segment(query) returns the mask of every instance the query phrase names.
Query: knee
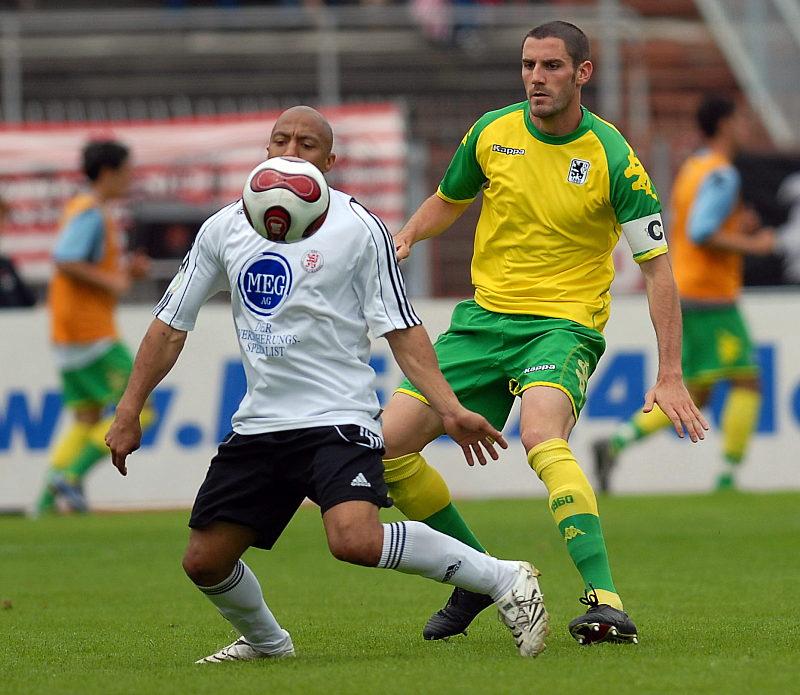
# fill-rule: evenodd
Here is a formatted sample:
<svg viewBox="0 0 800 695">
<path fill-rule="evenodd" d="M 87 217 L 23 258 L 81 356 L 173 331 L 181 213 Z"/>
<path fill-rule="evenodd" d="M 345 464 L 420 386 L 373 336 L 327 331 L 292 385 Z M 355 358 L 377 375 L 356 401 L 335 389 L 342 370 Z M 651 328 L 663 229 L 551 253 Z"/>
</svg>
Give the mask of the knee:
<svg viewBox="0 0 800 695">
<path fill-rule="evenodd" d="M 561 434 L 555 434 L 542 427 L 534 425 L 528 425 L 521 428 L 520 439 L 524 447 L 526 452 L 529 452 L 537 446 L 548 440 L 555 438 L 560 438 Z"/>
<path fill-rule="evenodd" d="M 352 525 L 340 526 L 328 530 L 327 538 L 330 551 L 336 559 L 353 564 L 372 567 L 377 566 L 380 559 L 382 547 L 382 528 L 379 524 L 375 527 L 364 528 Z"/>
<path fill-rule="evenodd" d="M 200 549 L 189 547 L 185 553 L 182 562 L 182 566 L 186 574 L 192 582 L 201 587 L 214 586 L 228 577 L 233 570 L 233 567 L 222 567 L 219 561 L 214 559 L 210 554 L 204 552 Z"/>
</svg>

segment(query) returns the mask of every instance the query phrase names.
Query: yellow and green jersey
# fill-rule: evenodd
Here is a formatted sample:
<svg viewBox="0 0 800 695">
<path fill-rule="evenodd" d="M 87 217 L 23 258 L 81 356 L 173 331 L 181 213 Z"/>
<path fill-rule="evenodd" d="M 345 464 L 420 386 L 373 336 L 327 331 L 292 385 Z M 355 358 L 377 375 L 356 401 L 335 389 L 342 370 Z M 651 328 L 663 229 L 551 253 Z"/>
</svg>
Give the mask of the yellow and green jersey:
<svg viewBox="0 0 800 695">
<path fill-rule="evenodd" d="M 475 235 L 472 274 L 476 302 L 489 311 L 568 319 L 602 332 L 610 312 L 610 287 L 614 274 L 611 253 L 623 231 L 638 263 L 667 252 L 658 196 L 644 168 L 623 136 L 611 125 L 585 109 L 579 127 L 570 135 L 556 137 L 540 132 L 531 121 L 527 101 L 488 113 L 479 119 L 463 139 L 436 193 L 447 202 L 469 203 L 483 190 L 482 208 Z"/>
</svg>

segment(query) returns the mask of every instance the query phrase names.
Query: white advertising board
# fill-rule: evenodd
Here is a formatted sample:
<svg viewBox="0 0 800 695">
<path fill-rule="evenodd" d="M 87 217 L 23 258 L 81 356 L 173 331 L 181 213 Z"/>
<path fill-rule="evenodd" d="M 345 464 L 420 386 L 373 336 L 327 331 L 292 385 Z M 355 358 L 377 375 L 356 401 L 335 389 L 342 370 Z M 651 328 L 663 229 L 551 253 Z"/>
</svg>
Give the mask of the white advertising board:
<svg viewBox="0 0 800 695">
<path fill-rule="evenodd" d="M 102 462 L 90 475 L 86 489 L 91 506 L 108 509 L 189 507 L 219 441 L 226 433 L 244 384 L 229 311 L 226 304 L 206 305 L 178 363 L 154 395 L 159 418 L 149 433 L 142 449 L 131 457 L 127 479 L 118 475 L 109 462 Z M 68 413 L 60 407 L 58 375 L 51 359 L 45 311 L 41 308 L 31 311 L 4 311 L 0 318 L 0 508 L 32 507 L 47 468 L 48 449 L 68 422 Z M 745 297 L 743 307 L 759 347 L 765 390 L 761 421 L 740 477 L 742 488 L 750 490 L 800 489 L 800 466 L 797 455 L 800 440 L 800 297 L 796 294 L 761 293 Z M 571 440 L 573 450 L 592 480 L 590 449 L 592 440 L 609 432 L 639 405 L 656 372 L 655 341 L 643 297 L 616 298 L 607 332 L 608 348 L 590 382 L 589 399 Z M 714 428 L 704 443 L 692 444 L 664 431 L 625 452 L 613 479 L 614 491 L 627 493 L 698 492 L 709 490 L 721 465 L 720 438 L 715 414 L 709 412 Z M 498 462 L 472 469 L 467 467 L 456 444 L 439 439 L 426 449 L 427 459 L 442 471 L 456 498 L 543 496 L 544 488 L 527 466 L 518 436 L 516 413 L 505 428 L 511 445 Z M 376 371 L 376 387 L 385 401 L 400 377 L 384 339 L 375 343 L 372 361 Z M 126 341 L 134 350 L 151 319 L 148 307 L 122 307 L 118 319 Z M 453 301 L 416 301 L 415 305 L 433 337 L 447 327 Z"/>
</svg>

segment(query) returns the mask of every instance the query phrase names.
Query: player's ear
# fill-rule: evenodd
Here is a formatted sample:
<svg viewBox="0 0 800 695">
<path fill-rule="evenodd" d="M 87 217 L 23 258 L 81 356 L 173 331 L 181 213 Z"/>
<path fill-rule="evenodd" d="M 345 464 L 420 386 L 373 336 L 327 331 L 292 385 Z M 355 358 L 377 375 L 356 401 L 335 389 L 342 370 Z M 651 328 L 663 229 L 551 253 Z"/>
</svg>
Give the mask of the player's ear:
<svg viewBox="0 0 800 695">
<path fill-rule="evenodd" d="M 581 62 L 576 71 L 576 84 L 581 87 L 589 81 L 593 72 L 593 65 L 589 60 Z"/>
<path fill-rule="evenodd" d="M 330 153 L 327 157 L 325 163 L 325 167 L 322 171 L 326 173 L 332 169 L 336 160 L 336 153 Z"/>
</svg>

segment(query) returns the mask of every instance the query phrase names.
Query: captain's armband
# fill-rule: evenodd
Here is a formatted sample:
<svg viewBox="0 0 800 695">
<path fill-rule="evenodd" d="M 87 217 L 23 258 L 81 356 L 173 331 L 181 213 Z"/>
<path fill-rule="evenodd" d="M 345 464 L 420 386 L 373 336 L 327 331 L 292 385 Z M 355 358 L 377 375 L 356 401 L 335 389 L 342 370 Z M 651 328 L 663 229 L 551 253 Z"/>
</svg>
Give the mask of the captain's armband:
<svg viewBox="0 0 800 695">
<path fill-rule="evenodd" d="M 634 259 L 638 264 L 667 252 L 668 248 L 660 212 L 637 219 L 629 221 L 621 225 L 623 233 L 628 241 Z"/>
</svg>

